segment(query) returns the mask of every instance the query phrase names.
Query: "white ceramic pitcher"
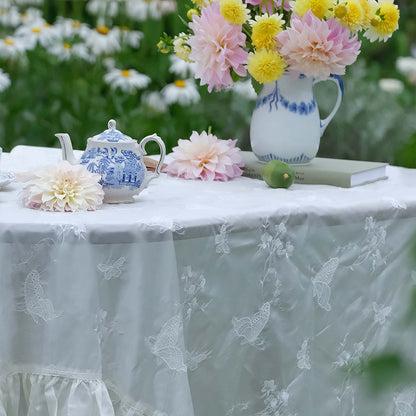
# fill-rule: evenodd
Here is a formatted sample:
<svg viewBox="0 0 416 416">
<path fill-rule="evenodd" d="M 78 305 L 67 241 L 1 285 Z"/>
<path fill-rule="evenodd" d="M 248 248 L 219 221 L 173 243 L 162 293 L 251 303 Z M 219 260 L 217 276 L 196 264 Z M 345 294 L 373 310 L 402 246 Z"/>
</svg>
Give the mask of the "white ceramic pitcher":
<svg viewBox="0 0 416 416">
<path fill-rule="evenodd" d="M 307 164 L 317 155 L 320 139 L 329 123 L 337 112 L 341 103 L 343 95 L 343 82 L 341 76 L 333 75 L 327 79 L 336 83 L 338 90 L 338 97 L 334 108 L 327 118 L 321 121 L 317 104 L 314 97 L 312 88 L 316 83 L 327 80 L 317 80 L 301 75 L 286 72 L 283 77 L 273 83 L 265 84 L 258 98 L 252 117 L 250 128 L 250 139 L 252 150 L 260 161 L 265 162 L 272 160 L 280 160 L 290 164 Z"/>
</svg>

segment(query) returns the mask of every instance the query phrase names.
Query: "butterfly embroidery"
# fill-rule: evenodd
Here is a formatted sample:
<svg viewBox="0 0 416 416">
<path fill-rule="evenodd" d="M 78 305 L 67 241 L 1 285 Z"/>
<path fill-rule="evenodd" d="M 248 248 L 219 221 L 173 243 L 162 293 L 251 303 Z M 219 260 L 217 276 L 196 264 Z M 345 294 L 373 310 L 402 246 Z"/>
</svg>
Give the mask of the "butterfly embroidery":
<svg viewBox="0 0 416 416">
<path fill-rule="evenodd" d="M 305 369 L 310 370 L 311 368 L 309 353 L 308 348 L 308 344 L 309 340 L 305 339 L 302 344 L 301 349 L 298 351 L 297 356 L 297 365 L 299 369 Z"/>
<path fill-rule="evenodd" d="M 233 318 L 232 321 L 234 332 L 240 337 L 244 338 L 243 344 L 248 343 L 253 344 L 257 341 L 260 334 L 266 325 L 270 317 L 270 303 L 266 301 L 262 306 L 258 312 L 251 316 L 244 317 L 240 319 L 236 318 Z"/>
<path fill-rule="evenodd" d="M 32 270 L 27 276 L 24 285 L 24 309 L 33 319 L 35 323 L 39 323 L 39 318 L 45 321 L 49 321 L 59 316 L 55 311 L 52 303 L 49 299 L 45 298 L 45 294 L 40 281 L 40 276 L 38 270 Z"/>
<path fill-rule="evenodd" d="M 150 337 L 146 339 L 152 353 L 164 361 L 171 370 L 186 372 L 188 370 L 184 360 L 184 355 L 178 344 L 179 335 L 181 327 L 180 315 L 176 315 L 168 320 L 163 326 L 159 333 L 156 337 Z"/>
<path fill-rule="evenodd" d="M 120 258 L 116 260 L 113 264 L 98 264 L 97 269 L 104 274 L 104 279 L 106 280 L 110 280 L 113 278 L 119 278 L 123 272 L 124 265 L 126 262 L 126 258 L 124 257 L 120 257 Z"/>
<path fill-rule="evenodd" d="M 413 403 L 415 399 L 415 392 L 411 390 L 408 390 L 396 395 L 394 398 L 395 407 L 395 411 L 394 416 L 414 416 Z"/>
<path fill-rule="evenodd" d="M 390 315 L 392 309 L 390 306 L 386 307 L 384 307 L 377 305 L 374 301 L 372 305 L 373 306 L 373 310 L 375 314 L 374 318 L 374 322 L 378 323 L 382 325 L 386 322 L 386 318 Z"/>
<path fill-rule="evenodd" d="M 339 265 L 339 259 L 336 257 L 327 261 L 316 275 L 312 280 L 313 286 L 313 297 L 317 298 L 318 305 L 323 309 L 327 311 L 331 310 L 330 300 L 331 292 L 330 284 L 337 269 Z"/>
<path fill-rule="evenodd" d="M 230 248 L 228 242 L 227 224 L 223 224 L 220 230 L 220 234 L 215 235 L 216 252 L 219 254 L 230 254 Z"/>
</svg>

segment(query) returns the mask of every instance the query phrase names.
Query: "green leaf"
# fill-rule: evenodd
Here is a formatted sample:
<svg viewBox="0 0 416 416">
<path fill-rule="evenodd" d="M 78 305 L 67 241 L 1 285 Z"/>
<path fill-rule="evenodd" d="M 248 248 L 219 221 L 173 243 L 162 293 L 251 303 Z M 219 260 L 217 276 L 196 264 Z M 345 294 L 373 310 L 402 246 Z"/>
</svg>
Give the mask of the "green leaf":
<svg viewBox="0 0 416 416">
<path fill-rule="evenodd" d="M 257 95 L 259 95 L 261 92 L 263 88 L 263 84 L 260 83 L 253 78 L 251 78 L 252 85 Z"/>
</svg>

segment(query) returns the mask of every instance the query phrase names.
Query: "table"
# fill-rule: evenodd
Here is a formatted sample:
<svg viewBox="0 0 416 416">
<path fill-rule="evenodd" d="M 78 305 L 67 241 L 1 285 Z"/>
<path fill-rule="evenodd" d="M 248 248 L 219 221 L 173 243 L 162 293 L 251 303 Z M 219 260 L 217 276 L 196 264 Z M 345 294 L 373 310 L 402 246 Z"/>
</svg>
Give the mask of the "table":
<svg viewBox="0 0 416 416">
<path fill-rule="evenodd" d="M 416 171 L 388 166 L 388 180 L 350 189 L 313 185 L 294 185 L 288 190 L 268 188 L 262 181 L 242 177 L 224 184 L 182 180 L 160 175 L 132 204 L 104 206 L 100 211 L 79 213 L 48 213 L 21 208 L 18 196 L 21 185 L 15 182 L 0 192 L 0 416 L 109 416 L 292 416 L 412 415 L 416 389 L 389 391 L 377 400 L 369 398 L 350 368 L 365 357 L 393 346 L 414 360 L 414 333 L 404 332 L 398 323 L 406 310 L 409 292 L 416 286 L 416 269 L 411 255 L 416 228 Z M 2 169 L 20 171 L 61 159 L 59 150 L 19 146 L 3 156 Z"/>
</svg>

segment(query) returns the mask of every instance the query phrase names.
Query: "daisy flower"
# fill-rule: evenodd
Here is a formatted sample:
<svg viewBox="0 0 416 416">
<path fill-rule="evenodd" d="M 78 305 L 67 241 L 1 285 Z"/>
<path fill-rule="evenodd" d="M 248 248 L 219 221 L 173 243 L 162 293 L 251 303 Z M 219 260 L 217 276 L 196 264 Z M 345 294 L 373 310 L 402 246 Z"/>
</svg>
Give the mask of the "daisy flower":
<svg viewBox="0 0 416 416">
<path fill-rule="evenodd" d="M 161 93 L 156 91 L 151 91 L 153 92 L 145 92 L 142 97 L 142 103 L 156 113 L 165 113 L 168 107 Z"/>
<path fill-rule="evenodd" d="M 120 88 L 123 92 L 132 93 L 138 89 L 142 89 L 147 87 L 152 80 L 146 75 L 140 73 L 133 69 L 125 70 L 113 69 L 104 76 L 104 81 L 111 86 L 112 89 Z"/>
<path fill-rule="evenodd" d="M 15 37 L 20 39 L 26 43 L 28 49 L 33 49 L 38 44 L 46 48 L 54 42 L 60 39 L 59 35 L 52 25 L 51 25 L 42 19 L 37 19 L 39 20 L 34 20 L 17 28 L 15 32 Z"/>
<path fill-rule="evenodd" d="M 174 104 L 176 103 L 185 106 L 197 103 L 200 99 L 200 95 L 193 79 L 188 79 L 186 80 L 178 80 L 173 83 L 167 85 L 162 89 L 161 94 L 163 98 L 168 105 Z"/>
<path fill-rule="evenodd" d="M 365 25 L 365 19 L 366 15 L 364 10 L 359 0 L 349 0 L 346 2 L 340 3 L 334 7 L 334 16 L 337 22 L 348 27 L 351 32 L 357 32 L 361 30 Z"/>
<path fill-rule="evenodd" d="M 93 54 L 97 56 L 103 54 L 110 54 L 117 51 L 121 48 L 119 40 L 119 33 L 118 29 L 110 29 L 105 26 L 98 26 L 93 30 L 92 30 L 86 40 L 85 39 L 87 47 L 89 47 Z"/>
<path fill-rule="evenodd" d="M 71 38 L 75 36 L 79 36 L 84 39 L 88 37 L 91 31 L 90 27 L 86 24 L 73 19 L 67 18 L 58 17 L 57 21 L 54 25 L 55 29 L 61 38 Z"/>
<path fill-rule="evenodd" d="M 126 0 L 126 12 L 129 17 L 134 20 L 139 21 L 144 21 L 149 17 L 157 20 L 161 18 L 161 13 L 158 8 L 154 1 L 134 0 Z"/>
<path fill-rule="evenodd" d="M 21 18 L 17 7 L 12 7 L 8 8 L 4 7 L 1 8 L 0 13 L 0 24 L 3 26 L 15 28 L 16 27 L 21 23 Z"/>
<path fill-rule="evenodd" d="M 140 45 L 140 43 L 144 36 L 143 32 L 142 32 L 135 30 L 131 30 L 126 26 L 118 27 L 119 33 L 120 44 L 126 44 L 134 48 L 138 48 Z"/>
<path fill-rule="evenodd" d="M 0 56 L 8 58 L 11 57 L 15 57 L 23 53 L 30 45 L 25 44 L 24 39 L 21 39 L 13 37 L 8 37 L 0 40 Z"/>
<path fill-rule="evenodd" d="M 11 84 L 10 78 L 8 74 L 2 71 L 4 70 L 0 69 L 0 92 L 1 92 L 8 88 Z"/>
<path fill-rule="evenodd" d="M 176 55 L 170 55 L 169 57 L 171 64 L 169 70 L 169 72 L 178 76 L 183 79 L 188 77 L 190 76 L 194 76 L 195 72 L 195 68 L 196 64 L 191 62 L 187 62 L 181 59 Z"/>
<path fill-rule="evenodd" d="M 98 16 L 105 16 L 114 17 L 118 14 L 119 8 L 117 1 L 109 0 L 91 0 L 87 2 L 87 11 L 93 15 Z"/>
<path fill-rule="evenodd" d="M 68 60 L 75 57 L 86 61 L 91 63 L 95 62 L 96 58 L 91 54 L 85 44 L 81 43 L 74 44 L 66 43 L 59 42 L 54 44 L 47 48 L 48 52 L 53 55 L 58 57 L 59 60 L 64 61 Z"/>
</svg>

